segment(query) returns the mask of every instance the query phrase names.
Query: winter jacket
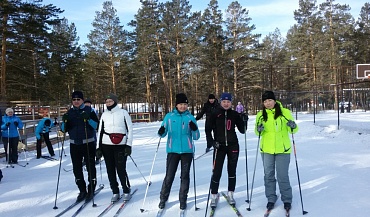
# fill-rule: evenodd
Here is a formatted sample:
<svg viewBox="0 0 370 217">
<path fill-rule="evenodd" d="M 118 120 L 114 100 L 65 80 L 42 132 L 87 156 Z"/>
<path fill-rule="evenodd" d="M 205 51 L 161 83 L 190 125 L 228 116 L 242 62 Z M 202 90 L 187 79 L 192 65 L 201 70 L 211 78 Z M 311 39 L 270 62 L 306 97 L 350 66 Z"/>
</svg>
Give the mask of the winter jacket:
<svg viewBox="0 0 370 217">
<path fill-rule="evenodd" d="M 8 116 L 5 114 L 2 118 L 1 131 L 2 129 L 2 137 L 11 138 L 19 137 L 19 134 L 18 129 L 22 129 L 23 127 L 23 122 L 20 120 L 21 119 L 14 114 L 12 115 L 14 116 Z M 14 122 L 18 122 L 18 127 L 15 126 Z M 8 128 L 8 126 L 7 128 L 6 123 L 10 123 L 9 127 L 9 131 Z"/>
<path fill-rule="evenodd" d="M 244 134 L 245 132 L 244 123 L 239 113 L 231 109 L 226 110 L 220 106 L 219 106 L 216 111 L 212 114 L 211 119 L 211 125 L 213 129 L 214 135 L 214 141 L 216 141 L 222 145 L 228 146 L 230 144 L 238 144 L 238 140 L 235 129 L 235 125 L 237 127 L 240 133 Z"/>
<path fill-rule="evenodd" d="M 265 127 L 260 136 L 261 136 L 260 151 L 264 153 L 273 154 L 291 153 L 291 142 L 288 133 L 292 133 L 291 128 L 286 125 L 289 120 L 293 120 L 290 110 L 283 107 L 279 101 L 275 102 L 280 106 L 282 113 L 275 121 L 274 116 L 275 112 L 275 108 L 271 109 L 266 109 L 267 115 L 267 121 L 265 122 L 262 115 L 264 111 L 259 111 L 256 116 L 255 133 L 256 135 L 260 135 L 256 128 L 261 124 Z M 298 126 L 292 131 L 295 133 L 298 131 Z"/>
<path fill-rule="evenodd" d="M 197 114 L 196 119 L 196 120 L 200 120 L 203 116 L 205 113 L 206 115 L 206 123 L 204 124 L 209 124 L 209 121 L 211 117 L 211 115 L 216 109 L 219 105 L 219 104 L 216 98 L 212 104 L 208 101 L 205 103 L 204 104 L 200 112 Z"/>
<path fill-rule="evenodd" d="M 42 138 L 41 137 L 40 134 L 42 133 L 46 133 L 50 132 L 51 128 L 55 125 L 54 124 L 50 118 L 46 118 L 46 117 L 42 119 L 38 122 L 37 128 L 36 126 L 35 133 L 36 137 L 38 140 Z M 45 123 L 46 120 L 50 120 L 50 126 L 46 126 Z"/>
<path fill-rule="evenodd" d="M 96 129 L 98 122 L 98 118 L 94 112 L 91 112 L 91 107 L 82 104 L 79 108 L 73 106 L 73 107 L 68 110 L 68 120 L 66 123 L 62 122 L 61 129 L 63 132 L 67 131 L 70 137 L 70 143 L 80 145 L 96 141 L 95 136 L 96 138 Z M 82 113 L 89 113 L 89 118 L 86 124 L 82 117 Z"/>
<path fill-rule="evenodd" d="M 132 146 L 133 136 L 133 128 L 131 118 L 129 114 L 126 110 L 122 109 L 118 106 L 116 106 L 110 110 L 106 110 L 102 115 L 100 121 L 98 131 L 98 136 L 99 140 L 97 148 L 103 144 L 110 145 L 114 145 L 110 139 L 109 134 L 112 133 L 116 133 L 125 134 L 122 140 L 118 145 L 127 145 Z"/>
<path fill-rule="evenodd" d="M 169 153 L 180 153 L 178 154 L 187 153 L 194 153 L 193 140 L 197 140 L 200 138 L 200 134 L 199 129 L 192 131 L 189 126 L 190 121 L 197 124 L 195 119 L 188 110 L 180 114 L 176 108 L 174 110 L 166 115 L 161 125 L 165 127 L 165 133 L 160 137 L 164 138 L 168 134 L 166 151 Z"/>
</svg>

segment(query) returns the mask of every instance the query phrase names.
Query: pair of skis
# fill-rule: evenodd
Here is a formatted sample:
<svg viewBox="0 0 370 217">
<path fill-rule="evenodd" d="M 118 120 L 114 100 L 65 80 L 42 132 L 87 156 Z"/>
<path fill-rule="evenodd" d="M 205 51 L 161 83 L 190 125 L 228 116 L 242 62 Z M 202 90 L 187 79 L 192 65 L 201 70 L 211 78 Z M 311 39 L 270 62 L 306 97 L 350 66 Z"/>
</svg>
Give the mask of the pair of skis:
<svg viewBox="0 0 370 217">
<path fill-rule="evenodd" d="M 264 217 L 268 217 L 270 214 L 272 210 L 273 209 L 267 209 L 264 215 Z M 290 217 L 290 209 L 285 209 L 285 217 Z"/>
<path fill-rule="evenodd" d="M 164 214 L 165 210 L 166 209 L 160 209 L 157 213 L 156 217 L 160 217 Z M 180 209 L 179 217 L 180 216 L 181 217 L 185 217 L 186 211 L 187 210 L 182 210 Z"/>
<path fill-rule="evenodd" d="M 41 158 L 51 161 L 59 161 L 59 160 L 53 157 L 49 156 L 41 156 Z"/>
<path fill-rule="evenodd" d="M 229 205 L 238 217 L 243 217 L 242 215 L 235 205 L 236 204 L 231 204 L 227 195 L 223 192 L 221 192 L 221 193 L 226 200 Z M 212 217 L 216 214 L 215 213 L 217 207 L 211 207 L 210 216 L 211 217 Z M 219 199 L 219 195 L 216 200 L 216 204 L 218 204 Z"/>
<path fill-rule="evenodd" d="M 126 205 L 131 199 L 134 194 L 135 194 L 138 189 L 135 189 L 131 194 L 131 196 L 129 200 L 127 200 L 123 201 L 121 205 L 116 212 L 114 216 L 115 217 L 117 217 L 119 215 Z M 119 200 L 115 202 L 111 202 L 98 216 L 98 217 L 102 217 L 103 216 L 111 210 L 116 203 L 117 205 L 118 201 L 122 198 L 122 194 Z"/>
<path fill-rule="evenodd" d="M 83 201 L 83 200 L 81 201 L 77 201 L 73 203 L 57 215 L 56 216 L 56 217 L 60 217 L 61 216 L 76 206 Z M 90 202 L 92 201 L 92 198 L 88 198 L 90 199 L 86 199 L 84 202 L 74 214 L 72 215 L 73 217 L 80 213 L 89 203 Z M 97 189 L 96 189 L 94 193 L 94 198 L 104 187 L 103 185 L 101 186 Z"/>
</svg>

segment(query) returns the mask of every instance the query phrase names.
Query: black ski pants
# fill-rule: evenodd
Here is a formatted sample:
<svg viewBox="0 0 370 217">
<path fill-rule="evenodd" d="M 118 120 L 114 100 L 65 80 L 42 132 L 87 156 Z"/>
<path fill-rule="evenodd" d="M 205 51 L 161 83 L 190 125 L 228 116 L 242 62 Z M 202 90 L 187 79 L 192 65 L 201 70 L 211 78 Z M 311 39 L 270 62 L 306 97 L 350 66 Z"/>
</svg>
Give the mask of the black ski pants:
<svg viewBox="0 0 370 217">
<path fill-rule="evenodd" d="M 127 156 L 125 156 L 125 149 L 126 145 L 110 145 L 102 144 L 101 148 L 106 166 L 108 178 L 110 183 L 111 191 L 112 189 L 113 194 L 119 194 L 119 189 L 117 179 L 117 174 L 118 176 L 124 193 L 129 193 L 130 191 L 130 186 L 126 169 Z"/>
<path fill-rule="evenodd" d="M 17 163 L 18 161 L 18 147 L 19 137 L 9 137 L 11 138 L 6 137 L 2 137 L 2 139 L 6 155 L 6 160 L 10 163 Z M 9 151 L 8 148 L 8 142 L 9 144 Z M 9 154 L 9 158 L 8 160 L 8 156 Z"/>
<path fill-rule="evenodd" d="M 88 174 L 88 180 L 89 182 L 88 191 L 95 190 L 96 184 L 96 176 L 95 157 L 96 145 L 95 141 L 78 145 L 70 143 L 70 152 L 73 168 L 73 172 L 75 177 L 75 181 L 81 193 L 82 192 L 86 192 L 86 183 L 84 179 L 83 170 L 83 161 L 84 159 L 86 163 L 86 167 Z"/>
<path fill-rule="evenodd" d="M 36 150 L 37 148 L 37 158 L 40 158 L 42 155 L 41 148 L 42 150 L 42 138 L 44 138 L 45 143 L 47 147 L 48 151 L 51 156 L 54 156 L 55 154 L 53 148 L 53 147 L 49 138 L 49 132 L 45 133 L 41 133 L 40 135 L 40 139 L 37 139 Z"/>
<path fill-rule="evenodd" d="M 214 142 L 212 134 L 212 128 L 209 123 L 211 121 L 206 121 L 205 127 L 205 131 L 207 144 L 207 148 L 211 148 L 212 147 Z"/>
<path fill-rule="evenodd" d="M 236 182 L 236 171 L 239 154 L 239 145 L 237 144 L 232 144 L 234 145 L 229 144 L 228 146 L 221 145 L 219 148 L 214 150 L 214 166 L 211 184 L 211 193 L 213 194 L 217 194 L 218 192 L 219 187 L 219 183 L 222 173 L 223 166 L 226 155 L 228 159 L 227 161 L 228 181 L 228 191 L 233 191 L 235 190 Z"/>
<path fill-rule="evenodd" d="M 182 154 L 174 153 L 168 153 L 167 155 L 166 166 L 166 174 L 163 182 L 162 187 L 160 194 L 160 200 L 163 201 L 167 201 L 171 190 L 172 184 L 173 183 L 178 166 L 178 165 L 181 160 L 181 175 L 180 177 L 181 181 L 179 193 L 179 199 L 180 203 L 186 203 L 187 198 L 189 189 L 190 181 L 190 170 L 191 164 L 193 157 L 193 153 L 186 153 Z"/>
</svg>

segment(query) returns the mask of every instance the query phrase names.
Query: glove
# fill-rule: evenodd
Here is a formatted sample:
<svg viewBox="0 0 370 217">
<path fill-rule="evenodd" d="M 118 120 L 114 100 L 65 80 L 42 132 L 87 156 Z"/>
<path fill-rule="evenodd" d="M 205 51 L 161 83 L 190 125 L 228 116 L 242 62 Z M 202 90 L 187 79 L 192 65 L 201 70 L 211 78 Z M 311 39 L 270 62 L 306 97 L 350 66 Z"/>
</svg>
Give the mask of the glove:
<svg viewBox="0 0 370 217">
<path fill-rule="evenodd" d="M 18 126 L 18 122 L 16 121 L 15 120 L 14 124 L 17 128 Z"/>
<path fill-rule="evenodd" d="M 297 126 L 295 122 L 291 120 L 290 119 L 287 123 L 287 126 L 291 128 L 291 129 L 295 129 Z"/>
<path fill-rule="evenodd" d="M 96 159 L 99 160 L 103 155 L 103 154 L 100 148 L 99 148 L 97 149 L 96 150 Z"/>
<path fill-rule="evenodd" d="M 132 150 L 131 146 L 126 145 L 128 146 L 125 147 L 124 156 L 126 156 L 126 157 L 131 155 L 132 151 Z"/>
<path fill-rule="evenodd" d="M 161 137 L 165 132 L 165 127 L 163 126 L 161 126 L 158 131 L 158 133 Z"/>
<path fill-rule="evenodd" d="M 248 115 L 244 113 L 241 115 L 244 122 L 247 122 L 249 119 Z"/>
<path fill-rule="evenodd" d="M 194 122 L 190 121 L 189 124 L 189 126 L 192 131 L 196 131 L 198 128 L 196 124 Z"/>
<path fill-rule="evenodd" d="M 264 129 L 264 128 L 263 124 L 261 124 L 257 126 L 257 130 L 260 134 Z"/>
<path fill-rule="evenodd" d="M 221 144 L 219 142 L 215 141 L 214 141 L 213 145 L 214 149 L 218 149 L 219 148 Z"/>
<path fill-rule="evenodd" d="M 81 113 L 81 115 L 82 119 L 87 120 L 91 119 L 90 118 L 90 114 L 84 111 Z"/>
<path fill-rule="evenodd" d="M 7 122 L 6 125 L 6 127 L 9 127 L 10 126 L 10 122 Z"/>
<path fill-rule="evenodd" d="M 65 113 L 62 117 L 62 121 L 65 122 L 67 122 L 69 118 L 69 117 L 68 113 Z"/>
</svg>

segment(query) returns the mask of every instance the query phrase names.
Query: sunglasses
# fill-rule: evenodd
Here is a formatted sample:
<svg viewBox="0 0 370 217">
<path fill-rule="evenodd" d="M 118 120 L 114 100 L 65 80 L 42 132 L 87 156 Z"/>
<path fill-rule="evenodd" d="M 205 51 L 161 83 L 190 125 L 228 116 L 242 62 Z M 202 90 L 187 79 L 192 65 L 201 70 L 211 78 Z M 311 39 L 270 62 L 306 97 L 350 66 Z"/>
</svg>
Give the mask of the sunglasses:
<svg viewBox="0 0 370 217">
<path fill-rule="evenodd" d="M 80 101 L 82 99 L 80 98 L 73 98 L 72 101 Z"/>
</svg>

